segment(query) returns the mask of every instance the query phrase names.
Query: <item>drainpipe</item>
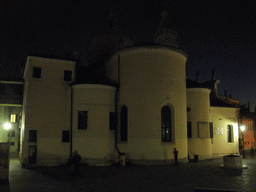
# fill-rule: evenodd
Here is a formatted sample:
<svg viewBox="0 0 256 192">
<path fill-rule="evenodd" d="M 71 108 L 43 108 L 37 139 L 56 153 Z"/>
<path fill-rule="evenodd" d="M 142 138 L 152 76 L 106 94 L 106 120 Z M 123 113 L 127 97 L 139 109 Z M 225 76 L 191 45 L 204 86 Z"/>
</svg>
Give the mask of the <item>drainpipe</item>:
<svg viewBox="0 0 256 192">
<path fill-rule="evenodd" d="M 242 122 L 242 118 L 240 108 L 237 108 L 237 112 L 238 116 L 237 114 L 238 128 L 238 151 L 241 156 L 240 152 L 240 148 L 242 145 L 243 144 L 239 141 L 241 141 L 240 134 L 241 130 L 240 132 L 240 127 Z"/>
<path fill-rule="evenodd" d="M 73 90 L 72 85 L 70 85 L 70 89 L 71 93 L 70 92 L 71 106 L 71 111 L 70 109 L 71 113 L 70 117 L 71 115 L 70 123 L 71 121 L 70 128 L 70 159 L 72 156 L 72 150 L 73 152 L 72 145 L 72 140 L 73 142 L 72 135 L 72 128 L 73 116 L 72 112 L 73 114 Z"/>
<path fill-rule="evenodd" d="M 73 90 L 72 86 L 76 84 L 77 80 L 77 63 L 78 61 L 76 60 L 75 66 L 75 70 L 74 80 L 73 82 L 69 84 L 70 88 L 70 100 L 71 98 L 70 106 L 71 104 L 70 109 L 71 107 L 70 112 L 71 110 L 70 118 L 71 116 L 70 123 L 70 158 L 72 157 L 73 145 L 73 128 L 72 130 L 73 125 L 72 127 L 73 121 Z"/>
<path fill-rule="evenodd" d="M 120 90 L 120 55 L 118 55 L 118 80 L 116 88 L 115 101 L 115 106 L 116 122 L 115 137 L 115 147 L 119 155 L 120 155 L 120 152 L 118 148 L 117 141 L 117 132 L 119 115 L 118 114 L 118 105 L 119 99 L 118 101 Z"/>
</svg>

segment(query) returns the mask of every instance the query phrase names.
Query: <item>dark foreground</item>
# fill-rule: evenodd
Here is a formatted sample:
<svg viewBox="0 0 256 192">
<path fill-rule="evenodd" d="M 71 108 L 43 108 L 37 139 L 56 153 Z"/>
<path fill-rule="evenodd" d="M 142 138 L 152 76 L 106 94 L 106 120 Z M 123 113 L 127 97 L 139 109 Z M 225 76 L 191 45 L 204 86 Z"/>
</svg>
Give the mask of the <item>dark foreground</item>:
<svg viewBox="0 0 256 192">
<path fill-rule="evenodd" d="M 200 161 L 196 163 L 191 163 L 179 164 L 179 166 L 170 165 L 144 166 L 133 165 L 128 167 L 112 166 L 103 167 L 81 166 L 80 169 L 81 174 L 78 176 L 70 176 L 66 167 L 39 167 L 31 169 L 23 169 L 17 159 L 11 159 L 10 170 L 9 183 L 4 184 L 0 184 L 0 192 L 64 192 L 68 191 L 72 192 L 95 191 L 130 191 L 134 192 L 149 191 L 162 191 L 193 192 L 195 187 L 203 188 L 226 189 L 231 189 L 237 191 L 256 191 L 256 159 L 244 159 L 243 164 L 248 166 L 248 169 L 244 169 L 243 171 L 222 169 L 219 167 L 222 163 L 222 159 Z"/>
</svg>

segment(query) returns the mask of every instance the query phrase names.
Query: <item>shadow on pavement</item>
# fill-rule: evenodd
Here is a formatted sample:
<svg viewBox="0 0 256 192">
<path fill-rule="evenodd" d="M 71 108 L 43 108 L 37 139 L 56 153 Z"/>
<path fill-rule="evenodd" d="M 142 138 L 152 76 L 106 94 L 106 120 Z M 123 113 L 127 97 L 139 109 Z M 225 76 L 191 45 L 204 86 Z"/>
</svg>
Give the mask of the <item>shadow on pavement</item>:
<svg viewBox="0 0 256 192">
<path fill-rule="evenodd" d="M 10 188 L 10 184 L 8 180 L 0 180 L 0 191 L 3 192 L 10 192 L 11 191 Z"/>
<path fill-rule="evenodd" d="M 49 167 L 41 166 L 39 167 L 21 167 L 24 169 L 34 172 L 34 173 L 49 177 L 56 180 L 68 180 L 72 178 L 73 177 L 69 174 L 68 167 L 69 166 L 57 166 Z"/>
<path fill-rule="evenodd" d="M 228 176 L 232 177 L 233 176 L 238 176 L 242 175 L 243 171 L 243 169 L 221 169 L 222 171 L 222 176 L 227 177 Z"/>
</svg>

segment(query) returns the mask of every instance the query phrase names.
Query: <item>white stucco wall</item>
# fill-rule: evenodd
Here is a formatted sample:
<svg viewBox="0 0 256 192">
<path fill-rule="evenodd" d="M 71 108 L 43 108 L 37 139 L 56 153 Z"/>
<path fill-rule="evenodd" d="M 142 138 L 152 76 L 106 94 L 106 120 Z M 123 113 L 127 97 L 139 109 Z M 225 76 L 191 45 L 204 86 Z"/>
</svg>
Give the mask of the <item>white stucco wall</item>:
<svg viewBox="0 0 256 192">
<path fill-rule="evenodd" d="M 109 112 L 115 112 L 115 88 L 110 86 L 93 84 L 81 84 L 79 85 L 74 85 L 73 88 L 73 150 L 77 150 L 80 155 L 87 161 L 92 160 L 97 160 L 110 157 L 112 153 L 115 153 L 115 130 L 109 130 Z M 78 129 L 78 111 L 87 111 L 87 130 Z"/>
<path fill-rule="evenodd" d="M 210 107 L 210 118 L 213 123 L 213 136 L 212 153 L 218 155 L 218 154 L 223 155 L 227 154 L 238 153 L 239 151 L 238 127 L 237 112 L 238 108 L 236 108 L 214 107 Z M 232 136 L 233 134 L 233 140 L 230 144 L 228 141 L 227 130 L 227 125 L 232 125 L 233 127 L 233 131 Z"/>
<path fill-rule="evenodd" d="M 22 124 L 22 150 L 20 154 L 22 163 L 28 164 L 28 155 L 29 145 L 37 145 L 37 165 L 46 165 L 50 162 L 46 159 L 52 159 L 51 164 L 58 163 L 58 155 L 61 154 L 67 158 L 69 157 L 70 151 L 70 143 L 62 142 L 62 131 L 71 129 L 71 115 L 70 108 L 71 110 L 70 88 L 69 84 L 74 81 L 75 69 L 75 62 L 62 60 L 28 56 L 24 76 L 25 83 L 23 109 L 24 118 Z M 29 130 L 37 130 L 37 142 L 34 143 L 28 142 Z M 41 79 L 32 78 L 33 67 L 41 67 Z M 64 81 L 64 70 L 72 71 L 72 81 Z"/>
<path fill-rule="evenodd" d="M 128 142 L 119 142 L 118 146 L 121 152 L 129 153 L 130 159 L 143 160 L 155 160 L 174 159 L 173 154 L 174 146 L 179 152 L 179 158 L 187 158 L 187 153 L 186 96 L 185 68 L 186 56 L 177 50 L 159 46 L 147 47 L 143 47 L 128 48 L 114 54 L 106 66 L 108 76 L 113 82 L 117 82 L 117 77 L 118 55 L 120 55 L 120 88 L 119 109 L 122 105 L 126 105 L 128 109 Z M 172 142 L 161 142 L 161 109 L 164 105 L 168 105 L 172 110 L 173 121 L 172 122 Z"/>
<path fill-rule="evenodd" d="M 209 89 L 201 88 L 188 88 L 187 91 L 187 107 L 190 109 L 188 113 L 187 111 L 188 118 L 188 122 L 191 122 L 192 134 L 192 138 L 188 138 L 188 151 L 190 155 L 199 155 L 199 159 L 210 158 L 212 157 L 212 151 L 210 135 L 210 131 L 209 122 L 210 118 L 209 114 L 210 108 L 210 99 L 209 97 L 210 91 Z M 201 130 L 200 131 L 199 124 L 201 122 L 205 123 L 204 127 L 205 125 L 206 130 Z M 203 131 L 204 131 L 203 138 L 201 132 Z"/>
</svg>

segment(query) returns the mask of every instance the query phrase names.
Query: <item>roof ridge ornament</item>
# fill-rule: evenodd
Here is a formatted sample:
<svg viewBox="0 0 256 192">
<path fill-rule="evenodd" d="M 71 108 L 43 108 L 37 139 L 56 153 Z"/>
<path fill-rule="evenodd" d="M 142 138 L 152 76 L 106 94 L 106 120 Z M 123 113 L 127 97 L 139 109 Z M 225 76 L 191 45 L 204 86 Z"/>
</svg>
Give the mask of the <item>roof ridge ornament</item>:
<svg viewBox="0 0 256 192">
<path fill-rule="evenodd" d="M 178 44 L 176 40 L 177 36 L 177 32 L 169 28 L 169 22 L 170 24 L 168 17 L 168 13 L 165 11 L 164 11 L 161 13 L 162 19 L 159 26 L 158 30 L 155 34 L 155 43 L 163 45 L 165 45 L 177 48 L 178 46 Z"/>
</svg>

